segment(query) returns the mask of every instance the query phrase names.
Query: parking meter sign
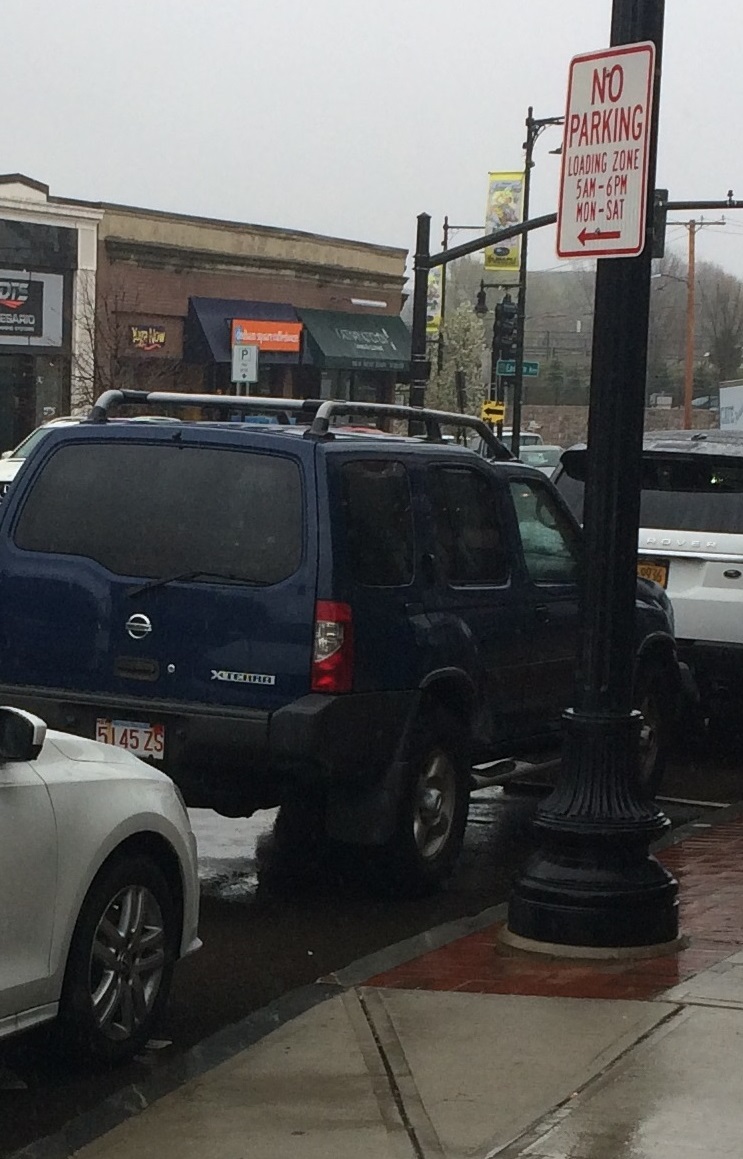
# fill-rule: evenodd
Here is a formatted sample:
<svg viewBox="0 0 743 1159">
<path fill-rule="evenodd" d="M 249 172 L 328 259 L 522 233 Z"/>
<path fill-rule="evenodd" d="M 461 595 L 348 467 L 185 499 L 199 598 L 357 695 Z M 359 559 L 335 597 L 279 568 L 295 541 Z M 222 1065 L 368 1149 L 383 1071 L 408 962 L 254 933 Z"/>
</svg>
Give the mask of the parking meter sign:
<svg viewBox="0 0 743 1159">
<path fill-rule="evenodd" d="M 655 56 L 654 43 L 644 42 L 577 56 L 571 60 L 564 131 L 557 229 L 557 252 L 559 257 L 637 257 L 645 247 L 648 169 Z"/>
</svg>

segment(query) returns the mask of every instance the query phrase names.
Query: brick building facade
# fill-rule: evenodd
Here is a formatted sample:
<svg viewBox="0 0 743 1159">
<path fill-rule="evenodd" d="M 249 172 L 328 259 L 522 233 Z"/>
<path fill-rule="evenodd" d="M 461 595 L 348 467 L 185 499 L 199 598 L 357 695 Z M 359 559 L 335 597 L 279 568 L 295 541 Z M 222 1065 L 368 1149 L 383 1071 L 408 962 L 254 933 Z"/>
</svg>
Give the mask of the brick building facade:
<svg viewBox="0 0 743 1159">
<path fill-rule="evenodd" d="M 403 301 L 406 251 L 294 231 L 175 215 L 102 203 L 99 231 L 97 294 L 97 387 L 113 380 L 137 387 L 171 388 L 177 386 L 206 391 L 231 392 L 231 329 L 233 321 L 262 322 L 259 338 L 259 381 L 253 389 L 257 393 L 302 396 L 333 393 L 359 398 L 370 384 L 374 398 L 392 397 L 395 378 L 410 360 L 407 348 L 397 360 L 378 350 L 357 358 L 349 347 L 345 366 L 342 353 L 315 348 L 312 330 L 314 311 L 323 311 L 342 328 L 349 315 L 371 332 L 390 326 L 406 346 L 410 344 L 399 317 Z M 286 322 L 296 330 L 296 342 L 278 349 L 276 326 Z"/>
<path fill-rule="evenodd" d="M 310 233 L 52 196 L 45 185 L 18 174 L 0 177 L 0 299 L 4 269 L 20 274 L 36 269 L 60 275 L 58 309 L 62 320 L 54 333 L 54 391 L 44 385 L 51 372 L 40 360 L 50 349 L 24 350 L 24 374 L 4 349 L 0 323 L 0 448 L 9 446 L 50 415 L 81 412 L 103 390 L 116 386 L 229 393 L 236 389 L 231 380 L 231 346 L 236 335 L 258 346 L 258 378 L 250 393 L 302 396 L 336 396 L 374 400 L 393 398 L 396 378 L 408 368 L 410 337 L 399 317 L 404 298 L 406 250 Z M 29 227 L 36 222 L 69 227 L 65 252 L 51 268 L 47 234 L 35 241 Z M 3 369 L 16 383 L 13 415 L 3 424 Z M 15 245 L 13 228 L 24 230 L 25 248 Z M 53 304 L 53 283 L 46 289 L 46 302 Z"/>
</svg>

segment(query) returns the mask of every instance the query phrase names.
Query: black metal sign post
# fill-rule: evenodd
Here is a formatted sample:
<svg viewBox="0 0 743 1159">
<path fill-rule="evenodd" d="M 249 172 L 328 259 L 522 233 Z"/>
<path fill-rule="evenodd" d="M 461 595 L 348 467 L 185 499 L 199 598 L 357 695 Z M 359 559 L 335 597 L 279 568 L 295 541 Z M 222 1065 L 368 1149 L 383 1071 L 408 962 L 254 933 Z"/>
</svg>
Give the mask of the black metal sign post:
<svg viewBox="0 0 743 1159">
<path fill-rule="evenodd" d="M 417 219 L 416 249 L 414 259 L 413 322 L 411 336 L 411 365 L 409 399 L 410 405 L 423 407 L 428 377 L 428 367 L 426 351 L 426 335 L 428 284 L 428 277 L 431 266 L 430 259 L 430 215 L 422 212 Z"/>
<path fill-rule="evenodd" d="M 654 802 L 639 799 L 637 788 L 641 715 L 631 709 L 635 642 L 636 569 L 652 244 L 653 210 L 664 0 L 613 0 L 611 45 L 653 41 L 656 49 L 653 113 L 649 150 L 647 226 L 644 252 L 638 257 L 598 261 L 595 298 L 585 513 L 585 547 L 582 649 L 576 708 L 567 712 L 562 780 L 537 812 L 536 825 L 540 846 L 513 889 L 509 907 L 509 931 L 531 941 L 585 947 L 630 947 L 672 943 L 678 934 L 677 885 L 669 873 L 649 854 L 649 846 L 670 823 Z"/>
</svg>

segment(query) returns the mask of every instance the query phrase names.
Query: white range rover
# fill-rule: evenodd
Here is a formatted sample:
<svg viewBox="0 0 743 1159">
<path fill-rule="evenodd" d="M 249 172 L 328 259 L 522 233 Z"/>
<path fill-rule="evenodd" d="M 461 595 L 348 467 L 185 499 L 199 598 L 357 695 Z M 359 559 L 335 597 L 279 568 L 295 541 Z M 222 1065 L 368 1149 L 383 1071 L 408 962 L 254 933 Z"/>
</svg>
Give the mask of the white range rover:
<svg viewBox="0 0 743 1159">
<path fill-rule="evenodd" d="M 689 666 L 699 692 L 704 716 L 715 725 L 722 725 L 725 732 L 740 719 L 743 706 L 743 432 L 711 430 L 646 432 L 643 445 L 643 481 L 638 548 L 638 573 L 664 587 L 673 604 L 679 659 Z M 586 465 L 586 447 L 576 446 L 565 452 L 554 481 L 578 518 L 582 519 L 583 493 Z"/>
</svg>

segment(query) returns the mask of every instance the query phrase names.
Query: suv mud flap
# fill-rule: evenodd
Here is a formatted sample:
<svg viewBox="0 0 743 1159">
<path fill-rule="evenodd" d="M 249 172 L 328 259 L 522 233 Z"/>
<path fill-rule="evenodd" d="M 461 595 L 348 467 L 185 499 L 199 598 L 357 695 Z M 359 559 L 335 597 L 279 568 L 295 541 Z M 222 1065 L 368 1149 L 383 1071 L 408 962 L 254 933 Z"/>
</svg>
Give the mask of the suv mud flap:
<svg viewBox="0 0 743 1159">
<path fill-rule="evenodd" d="M 335 782 L 329 792 L 326 814 L 326 833 L 329 838 L 355 845 L 383 845 L 392 837 L 396 827 L 399 810 L 400 799 L 409 776 L 410 762 L 397 760 L 391 763 L 383 777 L 370 785 L 351 784 Z"/>
<path fill-rule="evenodd" d="M 357 792 L 363 792 L 367 784 L 378 787 L 385 779 L 387 769 L 400 754 L 400 745 L 418 701 L 418 693 L 405 690 L 346 694 L 340 695 L 310 694 L 274 712 L 271 718 L 269 738 L 269 764 L 272 770 L 286 774 L 289 778 L 308 778 L 333 784 L 351 782 Z"/>
</svg>

